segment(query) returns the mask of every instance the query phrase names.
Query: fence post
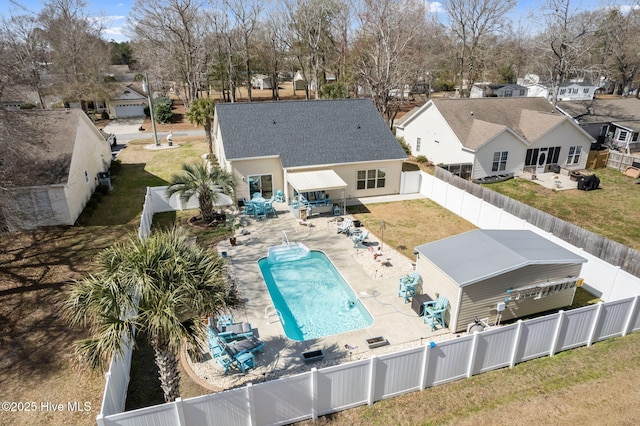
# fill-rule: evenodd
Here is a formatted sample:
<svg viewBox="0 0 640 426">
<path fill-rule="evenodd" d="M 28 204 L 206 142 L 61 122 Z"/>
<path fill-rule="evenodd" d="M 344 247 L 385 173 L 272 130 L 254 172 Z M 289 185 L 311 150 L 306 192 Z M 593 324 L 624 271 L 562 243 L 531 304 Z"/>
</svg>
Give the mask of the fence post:
<svg viewBox="0 0 640 426">
<path fill-rule="evenodd" d="M 186 426 L 187 424 L 184 415 L 184 409 L 183 402 L 181 397 L 177 397 L 174 403 L 178 425 L 182 426 Z"/>
<path fill-rule="evenodd" d="M 591 329 L 589 333 L 589 335 L 587 343 L 587 347 L 591 346 L 593 342 L 601 314 L 601 313 L 603 309 L 603 303 L 604 302 L 600 301 L 597 306 L 597 308 Z"/>
<path fill-rule="evenodd" d="M 629 332 L 631 327 L 631 322 L 635 314 L 638 307 L 638 301 L 640 297 L 640 295 L 636 295 L 638 296 L 635 296 L 630 311 L 629 309 L 628 315 L 625 321 L 624 327 L 622 331 L 622 337 L 626 336 Z"/>
<path fill-rule="evenodd" d="M 430 343 L 424 346 L 422 364 L 420 374 L 421 381 L 420 384 L 420 391 L 426 389 L 426 385 L 427 373 L 428 369 L 427 367 L 429 360 L 429 351 L 430 347 L 435 347 L 435 342 L 428 342 Z"/>
<path fill-rule="evenodd" d="M 105 416 L 101 413 L 99 413 L 96 417 L 96 422 L 98 426 L 105 426 L 104 417 Z"/>
<path fill-rule="evenodd" d="M 549 356 L 554 356 L 556 352 L 557 345 L 559 340 L 560 334 L 561 329 L 565 313 L 565 311 L 561 309 L 558 313 L 558 319 L 554 333 L 554 335 L 552 339 L 549 354 Z"/>
<path fill-rule="evenodd" d="M 377 359 L 375 355 L 372 355 L 370 359 L 369 374 L 369 378 L 368 401 L 368 405 L 373 405 L 374 401 L 375 386 L 376 374 L 376 365 Z"/>
<path fill-rule="evenodd" d="M 317 415 L 318 397 L 319 397 L 317 388 L 318 384 L 317 375 L 318 375 L 318 371 L 316 367 L 311 368 L 310 387 L 312 388 L 310 389 L 311 393 L 311 403 L 312 401 L 311 412 L 312 420 L 316 421 L 318 417 Z"/>
<path fill-rule="evenodd" d="M 249 414 L 249 425 L 256 425 L 257 421 L 255 409 L 254 398 L 253 386 L 250 381 L 246 386 L 247 407 Z"/>
<path fill-rule="evenodd" d="M 470 351 L 468 364 L 467 369 L 467 378 L 469 378 L 473 376 L 473 369 L 475 361 L 478 342 L 478 341 L 480 337 L 480 333 L 476 330 L 473 335 L 471 348 Z"/>
<path fill-rule="evenodd" d="M 514 339 L 511 356 L 510 364 L 510 368 L 514 367 L 516 363 L 516 357 L 517 355 L 523 328 L 524 327 L 524 323 L 520 318 L 517 322 L 516 333 Z"/>
</svg>

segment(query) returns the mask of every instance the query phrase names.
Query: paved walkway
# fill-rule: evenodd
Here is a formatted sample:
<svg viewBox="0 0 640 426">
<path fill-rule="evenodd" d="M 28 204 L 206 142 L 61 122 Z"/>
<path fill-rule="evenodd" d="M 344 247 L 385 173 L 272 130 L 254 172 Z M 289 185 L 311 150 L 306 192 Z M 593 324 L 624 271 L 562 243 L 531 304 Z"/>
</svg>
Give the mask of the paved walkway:
<svg viewBox="0 0 640 426">
<path fill-rule="evenodd" d="M 369 357 L 373 354 L 392 352 L 407 347 L 415 347 L 432 340 L 455 337 L 446 330 L 438 330 L 434 334 L 418 315 L 397 294 L 399 277 L 413 271 L 413 262 L 394 250 L 385 247 L 383 259 L 389 264 L 377 263 L 368 249 L 355 249 L 351 240 L 336 231 L 337 223 L 334 217 L 313 217 L 307 220 L 308 225 L 300 225 L 285 204 L 276 204 L 279 217 L 258 221 L 246 218 L 245 228 L 251 234 L 237 236 L 237 246 L 232 246 L 227 242 L 220 243 L 217 248 L 220 253 L 225 252 L 233 270 L 233 275 L 246 305 L 241 310 L 234 313 L 234 320 L 250 322 L 257 331 L 260 339 L 266 342 L 265 353 L 256 356 L 257 368 L 250 370 L 246 375 L 231 369 L 226 375 L 214 360 L 190 364 L 196 374 L 204 380 L 206 386 L 213 390 L 227 389 L 249 382 L 255 382 L 306 371 L 313 367 L 320 367 Z M 258 259 L 266 256 L 268 247 L 281 244 L 284 230 L 290 243 L 302 243 L 311 249 L 324 251 L 344 277 L 374 319 L 373 325 L 368 328 L 302 342 L 293 341 L 287 338 L 280 323 L 271 318 L 271 322 L 265 320 L 265 309 L 272 304 L 257 263 Z M 326 355 L 324 360 L 307 366 L 300 357 L 304 351 L 322 349 Z M 390 345 L 369 350 L 365 339 L 382 336 L 388 340 Z M 358 201 L 364 203 L 416 198 L 416 195 L 383 197 Z M 374 247 L 380 243 L 372 236 L 369 240 Z"/>
</svg>

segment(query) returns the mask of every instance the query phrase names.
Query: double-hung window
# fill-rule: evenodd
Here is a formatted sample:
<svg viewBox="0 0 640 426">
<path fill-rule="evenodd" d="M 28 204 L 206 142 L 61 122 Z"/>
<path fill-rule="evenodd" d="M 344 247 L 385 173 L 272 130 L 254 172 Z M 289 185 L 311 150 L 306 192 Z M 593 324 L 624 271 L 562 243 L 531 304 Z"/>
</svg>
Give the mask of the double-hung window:
<svg viewBox="0 0 640 426">
<path fill-rule="evenodd" d="M 581 150 L 581 146 L 571 146 L 569 149 L 569 154 L 567 160 L 567 164 L 569 165 L 574 164 L 578 164 L 580 160 Z"/>
<path fill-rule="evenodd" d="M 386 173 L 385 169 L 369 169 L 367 170 L 361 170 L 357 171 L 357 177 L 356 186 L 358 190 L 381 188 L 385 187 L 386 179 Z"/>
<path fill-rule="evenodd" d="M 500 171 L 504 171 L 506 168 L 508 153 L 508 151 L 504 151 L 500 152 L 494 152 L 493 158 L 492 169 L 493 172 Z"/>
</svg>

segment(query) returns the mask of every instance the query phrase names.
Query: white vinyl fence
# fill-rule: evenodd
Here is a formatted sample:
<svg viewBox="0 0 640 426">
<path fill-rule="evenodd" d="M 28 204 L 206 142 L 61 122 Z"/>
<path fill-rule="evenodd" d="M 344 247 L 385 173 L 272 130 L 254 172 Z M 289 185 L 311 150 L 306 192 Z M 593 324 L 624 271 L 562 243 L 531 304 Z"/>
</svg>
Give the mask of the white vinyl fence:
<svg viewBox="0 0 640 426">
<path fill-rule="evenodd" d="M 608 302 L 529 320 L 436 344 L 432 343 L 416 348 L 308 372 L 298 375 L 227 391 L 121 413 L 124 405 L 130 361 L 113 361 L 108 376 L 103 409 L 96 419 L 99 426 L 116 425 L 265 425 L 284 424 L 320 416 L 460 379 L 543 356 L 552 356 L 558 352 L 640 330 L 640 279 L 579 249 L 476 197 L 422 172 L 420 192 L 437 203 L 483 229 L 529 229 L 588 259 L 582 270 L 585 286 Z M 165 190 L 147 190 L 144 209 L 153 212 L 177 210 L 163 195 Z M 148 235 L 151 223 L 149 219 L 144 235 Z"/>
<path fill-rule="evenodd" d="M 320 416 L 453 381 L 496 369 L 513 366 L 518 363 L 540 357 L 551 356 L 562 351 L 640 330 L 639 309 L 640 295 L 632 298 L 594 305 L 524 321 L 436 344 L 430 342 L 423 346 L 377 357 L 324 368 L 289 377 L 235 389 L 127 412 L 98 419 L 98 425 L 117 425 L 128 426 L 211 425 L 232 426 L 284 424 Z"/>
</svg>

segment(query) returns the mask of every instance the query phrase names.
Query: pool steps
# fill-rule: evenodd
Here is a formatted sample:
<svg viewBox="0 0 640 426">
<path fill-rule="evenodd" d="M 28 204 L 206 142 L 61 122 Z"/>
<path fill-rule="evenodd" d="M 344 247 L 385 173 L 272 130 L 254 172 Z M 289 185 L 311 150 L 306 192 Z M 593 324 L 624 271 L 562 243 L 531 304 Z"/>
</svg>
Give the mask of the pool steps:
<svg viewBox="0 0 640 426">
<path fill-rule="evenodd" d="M 271 317 L 272 317 L 276 316 L 283 326 L 285 325 L 284 319 L 283 319 L 282 315 L 279 310 L 276 309 L 274 305 L 267 305 L 265 309 L 265 320 L 267 320 L 267 324 L 271 324 Z"/>
<path fill-rule="evenodd" d="M 307 257 L 310 251 L 304 244 L 296 243 L 292 244 L 289 244 L 277 246 L 272 246 L 268 248 L 268 253 L 267 258 L 270 263 L 279 263 L 303 259 L 303 258 Z"/>
</svg>

